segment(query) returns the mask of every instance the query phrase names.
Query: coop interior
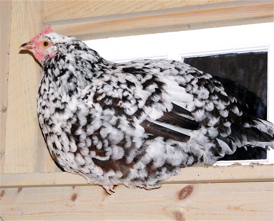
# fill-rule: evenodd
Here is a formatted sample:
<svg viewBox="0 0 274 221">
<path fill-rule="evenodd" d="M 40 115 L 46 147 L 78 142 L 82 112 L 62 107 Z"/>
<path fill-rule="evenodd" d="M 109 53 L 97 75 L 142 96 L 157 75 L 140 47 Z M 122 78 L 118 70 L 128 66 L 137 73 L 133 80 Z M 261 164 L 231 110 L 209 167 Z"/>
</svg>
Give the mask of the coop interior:
<svg viewBox="0 0 274 221">
<path fill-rule="evenodd" d="M 268 24 L 273 29 L 274 7 L 273 1 L 263 0 L 246 1 L 234 0 L 206 0 L 192 1 L 188 0 L 162 1 L 149 0 L 145 1 L 106 0 L 74 1 L 49 1 L 8 0 L 0 2 L 1 42 L 0 59 L 1 63 L 0 78 L 0 220 L 173 220 L 274 220 L 274 178 L 273 153 L 256 151 L 248 158 L 241 158 L 246 152 L 240 153 L 240 158 L 222 159 L 222 163 L 213 166 L 205 165 L 183 168 L 178 176 L 174 176 L 163 182 L 161 188 L 151 190 L 129 187 L 119 184 L 115 189 L 115 193 L 110 195 L 100 186 L 86 181 L 83 177 L 64 172 L 51 159 L 37 120 L 37 91 L 41 76 L 39 64 L 29 54 L 19 53 L 19 48 L 22 43 L 26 42 L 49 25 L 55 32 L 76 37 L 96 47 L 114 61 L 119 62 L 137 58 L 154 58 L 181 59 L 210 73 L 214 67 L 205 65 L 210 60 L 219 73 L 225 74 L 223 69 L 227 62 L 234 63 L 235 51 L 229 46 L 217 56 L 213 51 L 220 51 L 220 47 L 214 40 L 208 45 L 198 43 L 205 36 L 198 31 L 224 27 L 224 31 L 235 26 L 239 28 L 254 24 L 258 29 L 251 30 L 242 37 L 240 32 L 231 33 L 226 42 L 238 35 L 242 42 L 238 56 L 246 72 L 259 72 L 253 83 L 258 88 L 262 101 L 255 105 L 254 110 L 260 117 L 273 121 L 274 91 L 269 82 L 274 82 L 271 72 L 274 68 L 273 62 L 274 48 L 273 31 L 261 31 L 260 25 Z M 161 43 L 155 45 L 156 34 L 168 34 Z M 248 41 L 248 34 L 263 33 L 256 39 Z M 261 65 L 249 67 L 244 61 L 254 63 L 259 60 Z M 190 31 L 196 31 L 194 37 L 183 39 Z M 168 33 L 181 33 L 170 40 Z M 243 83 L 252 83 L 250 79 L 242 78 Z M 161 48 L 170 49 L 169 53 L 162 53 Z M 253 44 L 261 36 L 264 40 Z M 182 39 L 182 46 L 175 46 Z M 225 82 L 229 88 L 232 82 Z M 261 104 L 259 113 L 257 106 Z M 139 45 L 145 41 L 144 46 Z"/>
</svg>

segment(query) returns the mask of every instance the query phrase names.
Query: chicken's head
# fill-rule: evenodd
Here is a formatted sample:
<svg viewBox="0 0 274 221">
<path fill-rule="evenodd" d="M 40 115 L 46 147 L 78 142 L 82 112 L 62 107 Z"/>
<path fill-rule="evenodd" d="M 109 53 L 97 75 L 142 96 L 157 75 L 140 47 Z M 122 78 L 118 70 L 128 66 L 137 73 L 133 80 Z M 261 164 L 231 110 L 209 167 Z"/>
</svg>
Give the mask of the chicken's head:
<svg viewBox="0 0 274 221">
<path fill-rule="evenodd" d="M 52 42 L 50 37 L 49 36 L 50 33 L 52 33 L 52 29 L 50 27 L 46 27 L 41 33 L 37 35 L 28 42 L 23 44 L 20 46 L 20 50 L 26 50 L 30 51 L 39 62 L 40 62 L 46 59 L 47 58 L 52 58 L 56 55 L 57 51 L 57 49 L 56 45 Z"/>
</svg>

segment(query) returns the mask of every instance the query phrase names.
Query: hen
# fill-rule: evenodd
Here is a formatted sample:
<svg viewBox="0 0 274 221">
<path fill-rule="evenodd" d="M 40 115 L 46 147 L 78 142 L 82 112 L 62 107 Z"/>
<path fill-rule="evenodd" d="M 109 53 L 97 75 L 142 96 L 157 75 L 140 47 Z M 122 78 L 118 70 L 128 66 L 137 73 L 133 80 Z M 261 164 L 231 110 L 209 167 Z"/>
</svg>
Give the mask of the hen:
<svg viewBox="0 0 274 221">
<path fill-rule="evenodd" d="M 21 50 L 29 50 L 40 64 L 42 68 L 42 77 L 38 94 L 38 117 L 40 126 L 51 155 L 55 162 L 67 172 L 81 175 L 91 182 L 101 185 L 110 193 L 119 182 L 147 189 L 160 187 L 160 182 L 179 173 L 181 168 L 198 164 L 212 164 L 226 154 L 233 154 L 237 148 L 249 148 L 257 146 L 264 148 L 274 147 L 274 125 L 269 122 L 253 117 L 243 112 L 240 102 L 234 97 L 225 91 L 221 83 L 210 75 L 196 69 L 182 62 L 171 60 L 139 60 L 119 64 L 108 61 L 103 58 L 95 51 L 89 48 L 81 41 L 73 37 L 65 36 L 55 33 L 49 27 L 20 47 Z"/>
</svg>

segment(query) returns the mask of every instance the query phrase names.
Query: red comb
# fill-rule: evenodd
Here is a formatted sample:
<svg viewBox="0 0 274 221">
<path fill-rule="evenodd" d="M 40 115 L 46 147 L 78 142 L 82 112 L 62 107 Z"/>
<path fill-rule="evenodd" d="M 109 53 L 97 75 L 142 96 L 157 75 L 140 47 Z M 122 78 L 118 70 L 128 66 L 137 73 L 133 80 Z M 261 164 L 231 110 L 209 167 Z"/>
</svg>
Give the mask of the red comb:
<svg viewBox="0 0 274 221">
<path fill-rule="evenodd" d="M 38 39 L 43 35 L 53 32 L 51 27 L 46 27 L 44 30 L 33 38 L 32 37 L 31 41 L 34 41 Z"/>
</svg>

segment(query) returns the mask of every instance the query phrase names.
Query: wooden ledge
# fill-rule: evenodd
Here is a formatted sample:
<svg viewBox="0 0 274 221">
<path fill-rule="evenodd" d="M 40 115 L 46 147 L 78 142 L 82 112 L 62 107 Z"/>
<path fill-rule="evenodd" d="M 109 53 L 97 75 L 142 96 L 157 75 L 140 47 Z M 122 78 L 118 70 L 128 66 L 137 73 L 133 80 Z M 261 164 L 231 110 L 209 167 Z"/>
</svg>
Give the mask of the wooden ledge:
<svg viewBox="0 0 274 221">
<path fill-rule="evenodd" d="M 57 20 L 48 20 L 47 24 L 51 25 L 54 31 L 66 35 L 72 35 L 77 36 L 82 39 L 89 39 L 107 37 L 153 33 L 169 31 L 187 30 L 191 30 L 199 28 L 203 28 L 216 27 L 240 24 L 247 24 L 263 22 L 269 22 L 273 21 L 273 2 L 266 1 L 242 2 L 235 1 L 230 4 L 209 4 L 202 8 L 196 7 L 185 7 L 174 10 L 159 11 L 159 14 L 149 11 L 142 14 L 124 14 L 123 16 L 119 15 L 109 17 L 107 16 L 97 20 L 92 17 L 83 19 L 80 17 L 65 22 Z"/>
<path fill-rule="evenodd" d="M 162 184 L 175 184 L 180 183 L 184 184 L 191 183 L 193 184 L 198 183 L 224 183 L 247 182 L 274 182 L 274 165 L 251 165 L 247 166 L 237 165 L 222 167 L 218 166 L 201 166 L 186 168 L 182 169 L 180 174 L 176 176 L 172 177 Z M 78 186 L 93 185 L 88 183 L 83 177 L 76 175 L 71 174 L 64 172 L 56 172 L 54 173 L 17 173 L 1 174 L 1 182 L 0 187 L 3 188 L 34 187 L 65 186 Z"/>
</svg>

